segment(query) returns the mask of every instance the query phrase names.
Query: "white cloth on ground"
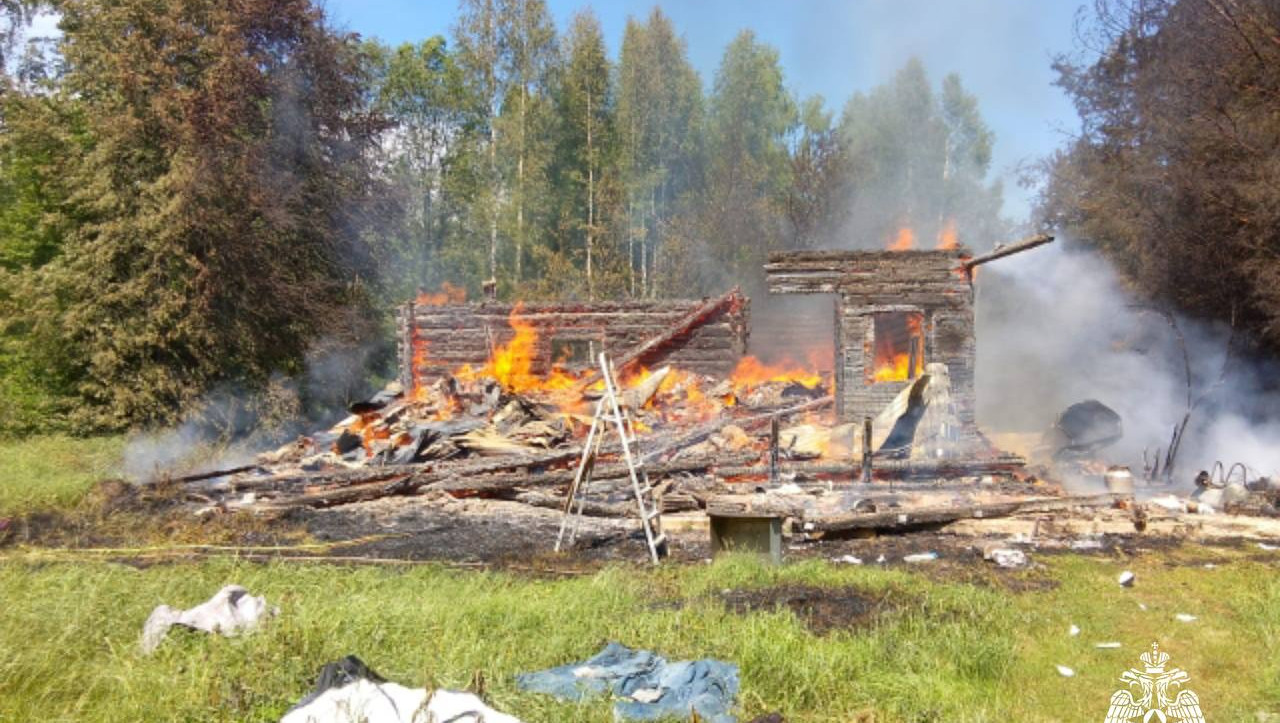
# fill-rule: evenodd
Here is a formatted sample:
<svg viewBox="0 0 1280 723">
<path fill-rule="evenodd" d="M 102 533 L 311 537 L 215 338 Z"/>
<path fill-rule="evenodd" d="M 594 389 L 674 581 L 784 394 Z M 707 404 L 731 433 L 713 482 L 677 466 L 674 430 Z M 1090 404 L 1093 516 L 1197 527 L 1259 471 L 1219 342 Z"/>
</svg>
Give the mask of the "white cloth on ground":
<svg viewBox="0 0 1280 723">
<path fill-rule="evenodd" d="M 278 613 L 278 609 L 269 608 L 264 597 L 250 595 L 246 589 L 238 585 L 228 585 L 219 590 L 209 601 L 187 610 L 177 610 L 167 605 L 161 605 L 155 608 L 145 623 L 141 642 L 142 652 L 152 653 L 164 638 L 171 627 L 177 625 L 210 633 L 217 633 L 229 637 L 255 629 L 264 617 Z"/>
<path fill-rule="evenodd" d="M 329 689 L 306 705 L 290 710 L 279 723 L 522 723 L 518 719 L 488 707 L 476 696 L 469 693 L 444 690 L 438 690 L 429 695 L 425 689 L 404 687 L 395 683 L 375 683 L 363 678 L 342 687 Z"/>
</svg>

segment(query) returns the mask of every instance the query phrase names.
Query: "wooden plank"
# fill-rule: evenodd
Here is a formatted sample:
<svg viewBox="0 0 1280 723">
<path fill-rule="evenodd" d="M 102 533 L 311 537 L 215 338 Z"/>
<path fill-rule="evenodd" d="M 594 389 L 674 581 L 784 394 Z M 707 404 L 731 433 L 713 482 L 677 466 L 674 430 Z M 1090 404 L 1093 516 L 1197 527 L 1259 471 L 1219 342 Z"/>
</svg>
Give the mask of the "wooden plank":
<svg viewBox="0 0 1280 723">
<path fill-rule="evenodd" d="M 708 439 L 717 432 L 730 425 L 736 425 L 746 430 L 768 424 L 775 415 L 782 419 L 798 414 L 820 409 L 833 404 L 834 398 L 829 395 L 818 399 L 808 401 L 798 405 L 764 412 L 748 417 L 737 418 L 726 416 L 707 422 L 691 431 L 686 432 L 667 442 L 649 446 L 650 450 L 641 456 L 647 462 L 699 443 Z"/>
<path fill-rule="evenodd" d="M 458 491 L 487 491 L 517 487 L 521 488 L 566 485 L 572 482 L 576 473 L 576 468 L 546 471 L 540 474 L 520 473 L 485 476 L 459 476 L 430 485 L 431 490 Z M 734 453 L 689 457 L 658 464 L 646 464 L 645 468 L 652 480 L 664 475 L 683 472 L 701 472 L 715 469 L 720 465 L 736 465 L 756 459 L 760 456 L 753 452 Z M 629 470 L 625 463 L 598 464 L 593 468 L 591 476 L 593 481 L 628 478 Z"/>
<path fill-rule="evenodd" d="M 898 509 L 884 512 L 856 513 L 808 517 L 803 521 L 803 530 L 808 533 L 819 533 L 865 529 L 896 531 L 932 524 L 941 524 L 963 519 L 983 519 L 1005 517 L 1016 514 L 1042 512 L 1061 512 L 1082 507 L 1104 507 L 1114 505 L 1117 499 L 1117 495 L 1105 494 L 1091 496 L 1069 497 L 1043 497 L 1012 501 L 965 505 L 956 505 Z"/>
<path fill-rule="evenodd" d="M 1025 460 L 1014 457 L 1000 457 L 991 459 L 942 460 L 908 460 L 874 459 L 874 477 L 878 479 L 918 478 L 949 479 L 997 474 L 1014 474 L 1025 467 Z M 861 462 L 816 461 L 812 462 L 780 462 L 778 469 L 780 475 L 830 476 L 851 479 L 862 479 L 864 469 Z M 739 467 L 725 465 L 718 468 L 717 473 L 721 478 L 769 478 L 769 468 L 765 464 Z"/>
</svg>

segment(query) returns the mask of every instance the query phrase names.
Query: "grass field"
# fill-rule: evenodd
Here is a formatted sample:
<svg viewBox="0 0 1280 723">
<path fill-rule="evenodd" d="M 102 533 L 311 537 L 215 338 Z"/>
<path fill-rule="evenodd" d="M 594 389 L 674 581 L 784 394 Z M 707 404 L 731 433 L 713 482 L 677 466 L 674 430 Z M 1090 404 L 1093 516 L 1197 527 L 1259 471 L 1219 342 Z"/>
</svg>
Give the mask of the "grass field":
<svg viewBox="0 0 1280 723">
<path fill-rule="evenodd" d="M 94 481 L 119 473 L 124 443 L 124 437 L 107 437 L 80 439 L 62 436 L 49 436 L 22 440 L 0 439 L 0 516 L 50 507 L 68 507 L 78 502 Z"/>
<path fill-rule="evenodd" d="M 1210 721 L 1257 721 L 1259 712 L 1280 712 L 1280 557 L 1249 545 L 1233 548 L 1180 547 L 1127 558 L 1036 555 L 1043 568 L 1009 575 L 980 568 L 951 568 L 946 561 L 913 568 L 850 567 L 813 560 L 771 568 L 747 557 L 659 569 L 613 567 L 574 577 L 468 571 L 435 565 L 362 567 L 283 561 L 261 564 L 228 557 L 142 566 L 108 561 L 98 552 L 0 547 L 0 722 L 273 721 L 304 694 L 321 664 L 353 652 L 392 680 L 411 685 L 465 687 L 481 674 L 490 703 L 531 723 L 611 721 L 608 703 L 565 704 L 514 689 L 513 674 L 586 658 L 610 640 L 655 650 L 673 659 L 716 657 L 741 666 L 743 720 L 777 709 L 790 721 L 1101 721 L 1118 677 L 1155 640 L 1188 672 Z M 189 607 L 231 581 L 243 584 L 280 607 L 282 613 L 254 635 L 233 639 L 175 633 L 149 658 L 137 650 L 142 623 L 157 603 Z M 789 609 L 734 612 L 721 601 L 725 591 L 800 584 L 845 589 L 890 601 L 880 612 L 851 627 L 818 634 Z M 1115 583 L 1124 568 L 1137 572 L 1137 585 L 1126 590 Z M 1123 643 L 1120 650 L 1095 649 L 1104 640 Z M 1058 664 L 1075 668 L 1075 678 L 1060 677 Z M 1197 615 L 1195 622 L 1176 622 L 1176 613 Z M 1072 623 L 1084 630 L 1077 638 L 1066 633 Z"/>
</svg>

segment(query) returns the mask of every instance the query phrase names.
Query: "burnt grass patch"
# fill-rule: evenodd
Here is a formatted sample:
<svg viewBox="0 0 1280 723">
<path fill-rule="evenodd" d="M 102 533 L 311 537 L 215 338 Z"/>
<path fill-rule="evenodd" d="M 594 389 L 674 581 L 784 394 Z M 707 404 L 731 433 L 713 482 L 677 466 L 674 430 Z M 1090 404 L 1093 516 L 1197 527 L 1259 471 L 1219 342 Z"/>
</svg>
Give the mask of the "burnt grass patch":
<svg viewBox="0 0 1280 723">
<path fill-rule="evenodd" d="M 719 598 L 727 610 L 739 615 L 788 609 L 817 635 L 826 635 L 836 631 L 871 627 L 880 616 L 896 608 L 889 594 L 852 587 L 833 588 L 803 585 L 786 585 L 774 587 L 731 590 L 720 594 Z"/>
<path fill-rule="evenodd" d="M 171 544 L 244 545 L 286 545 L 298 541 L 305 532 L 296 525 L 243 512 L 226 512 L 197 516 L 184 504 L 175 487 L 163 482 L 139 486 L 119 480 L 103 480 L 90 489 L 83 499 L 72 508 L 35 510 L 11 517 L 0 518 L 0 549 L 22 546 L 56 549 L 96 548 L 133 548 Z"/>
</svg>

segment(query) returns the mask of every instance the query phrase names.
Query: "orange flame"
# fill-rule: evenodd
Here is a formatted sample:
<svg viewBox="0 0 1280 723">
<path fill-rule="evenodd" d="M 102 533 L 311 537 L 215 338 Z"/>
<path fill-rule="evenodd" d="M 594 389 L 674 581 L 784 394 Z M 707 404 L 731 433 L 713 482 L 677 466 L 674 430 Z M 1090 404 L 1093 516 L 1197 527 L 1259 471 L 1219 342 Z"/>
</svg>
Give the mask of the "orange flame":
<svg viewBox="0 0 1280 723">
<path fill-rule="evenodd" d="M 533 391 L 559 391 L 573 388 L 577 378 L 555 365 L 544 378 L 533 373 L 533 366 L 537 356 L 538 333 L 535 326 L 523 317 L 524 307 L 523 302 L 519 302 L 512 308 L 507 321 L 514 333 L 510 341 L 494 350 L 490 359 L 483 368 L 477 370 L 468 365 L 459 368 L 454 375 L 461 382 L 471 382 L 481 377 L 491 377 L 508 390 L 519 393 Z"/>
<path fill-rule="evenodd" d="M 358 415 L 357 419 L 348 426 L 346 431 L 352 434 L 358 434 L 361 438 L 366 454 L 373 454 L 373 443 L 378 440 L 390 440 L 391 434 L 390 428 L 384 425 L 378 424 L 381 417 L 376 413 Z M 338 447 L 338 443 L 334 441 L 333 450 L 336 454 Z"/>
<path fill-rule="evenodd" d="M 819 388 L 833 367 L 834 347 L 808 350 L 809 364 L 788 360 L 777 363 L 765 363 L 755 357 L 743 357 L 730 376 L 726 389 L 712 393 L 707 385 L 714 380 L 672 367 L 645 405 L 664 419 L 685 421 L 713 416 L 738 403 L 737 397 L 768 383 L 797 383 L 809 389 Z M 482 367 L 466 365 L 455 368 L 451 376 L 460 384 L 473 384 L 483 379 L 493 379 L 512 393 L 542 393 L 547 401 L 559 406 L 562 412 L 578 414 L 586 412 L 589 402 L 577 392 L 583 372 L 570 370 L 560 366 L 568 359 L 551 362 L 549 372 L 541 373 L 547 365 L 545 345 L 540 344 L 538 327 L 529 319 L 523 303 L 516 303 L 507 318 L 511 331 Z M 413 389 L 414 399 L 435 404 L 434 414 L 441 419 L 449 418 L 460 410 L 457 399 L 440 394 L 436 387 Z M 433 367 L 426 339 L 413 338 L 412 357 L 415 370 Z M 619 387 L 630 388 L 650 377 L 652 372 L 642 367 L 624 374 Z M 598 380 L 593 387 L 599 390 L 604 384 Z"/>
<path fill-rule="evenodd" d="M 909 369 L 910 363 L 909 355 L 904 353 L 893 355 L 890 359 L 883 361 L 878 361 L 875 369 L 873 378 L 875 382 L 905 381 L 911 378 Z"/>
<path fill-rule="evenodd" d="M 908 344 L 914 344 L 916 349 L 915 362 L 913 370 L 910 350 L 896 347 L 892 338 L 877 336 L 875 346 L 875 356 L 872 377 L 873 382 L 884 382 L 905 381 L 917 378 L 922 374 L 924 365 L 923 352 L 922 315 L 915 313 L 903 314 L 907 332 Z"/>
<path fill-rule="evenodd" d="M 954 219 L 948 219 L 939 233 L 936 248 L 939 250 L 953 250 L 959 247 L 958 236 L 956 226 Z"/>
<path fill-rule="evenodd" d="M 415 368 L 425 365 L 428 361 L 428 348 L 429 346 L 428 341 L 414 338 L 413 343 L 413 348 L 412 361 Z"/>
<path fill-rule="evenodd" d="M 507 344 L 496 349 L 485 370 L 503 386 L 516 391 L 525 391 L 537 387 L 537 379 L 532 375 L 531 371 L 537 340 L 537 332 L 533 326 L 521 317 L 524 307 L 521 301 L 513 307 L 507 322 L 516 334 Z"/>
<path fill-rule="evenodd" d="M 893 240 L 889 242 L 887 249 L 890 251 L 906 251 L 914 248 L 915 238 L 915 232 L 910 228 L 904 226 L 898 230 Z"/>
<path fill-rule="evenodd" d="M 441 284 L 440 290 L 436 293 L 420 292 L 415 299 L 415 304 L 423 306 L 440 306 L 448 304 L 460 304 L 466 301 L 466 289 L 446 281 Z"/>
<path fill-rule="evenodd" d="M 763 363 L 756 356 L 745 356 L 739 362 L 730 376 L 733 387 L 740 392 L 761 384 L 773 382 L 795 382 L 811 390 L 823 382 L 819 373 L 806 369 L 795 363 L 788 361 L 772 365 Z"/>
</svg>

